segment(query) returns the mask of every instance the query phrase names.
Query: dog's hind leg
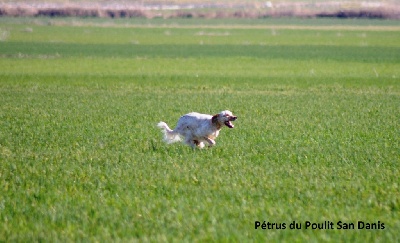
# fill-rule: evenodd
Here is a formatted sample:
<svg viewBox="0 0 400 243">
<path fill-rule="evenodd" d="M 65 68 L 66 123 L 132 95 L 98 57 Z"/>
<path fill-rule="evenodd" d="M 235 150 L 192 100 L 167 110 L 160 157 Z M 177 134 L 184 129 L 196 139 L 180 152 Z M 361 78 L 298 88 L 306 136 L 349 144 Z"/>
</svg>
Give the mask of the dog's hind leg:
<svg viewBox="0 0 400 243">
<path fill-rule="evenodd" d="M 188 145 L 192 147 L 192 148 L 196 148 L 198 141 L 196 140 L 191 139 L 193 138 L 186 138 L 184 142 Z"/>
</svg>

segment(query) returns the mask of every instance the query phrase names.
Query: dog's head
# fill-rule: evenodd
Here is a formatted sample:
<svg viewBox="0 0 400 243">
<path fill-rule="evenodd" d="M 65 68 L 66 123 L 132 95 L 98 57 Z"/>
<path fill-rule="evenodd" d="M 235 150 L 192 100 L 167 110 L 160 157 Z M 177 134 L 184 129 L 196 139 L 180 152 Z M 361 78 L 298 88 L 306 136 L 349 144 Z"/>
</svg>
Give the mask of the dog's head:
<svg viewBox="0 0 400 243">
<path fill-rule="evenodd" d="M 212 122 L 220 126 L 225 125 L 230 128 L 233 128 L 234 126 L 232 122 L 233 120 L 234 122 L 237 118 L 237 116 L 234 116 L 231 111 L 227 110 L 221 112 L 220 113 L 213 116 L 212 118 Z"/>
</svg>

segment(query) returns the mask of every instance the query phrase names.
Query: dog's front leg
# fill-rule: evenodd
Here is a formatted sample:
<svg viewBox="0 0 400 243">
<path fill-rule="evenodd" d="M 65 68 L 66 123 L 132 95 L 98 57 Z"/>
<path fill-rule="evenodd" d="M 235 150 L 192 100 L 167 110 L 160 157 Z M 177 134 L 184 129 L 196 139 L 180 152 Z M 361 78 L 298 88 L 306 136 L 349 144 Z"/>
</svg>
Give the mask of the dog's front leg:
<svg viewBox="0 0 400 243">
<path fill-rule="evenodd" d="M 216 143 L 213 139 L 207 137 L 203 138 L 208 142 L 210 147 L 214 146 Z"/>
<path fill-rule="evenodd" d="M 194 144 L 199 148 L 202 149 L 200 148 L 204 148 L 204 143 L 201 141 L 197 140 L 193 140 Z"/>
</svg>

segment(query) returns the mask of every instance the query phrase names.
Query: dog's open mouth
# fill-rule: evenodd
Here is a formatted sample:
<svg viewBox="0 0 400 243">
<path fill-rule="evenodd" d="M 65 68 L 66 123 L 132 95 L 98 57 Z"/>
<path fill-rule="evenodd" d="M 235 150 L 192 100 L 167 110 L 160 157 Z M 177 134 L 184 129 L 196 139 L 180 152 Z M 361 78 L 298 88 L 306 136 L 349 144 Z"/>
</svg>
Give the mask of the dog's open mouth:
<svg viewBox="0 0 400 243">
<path fill-rule="evenodd" d="M 233 123 L 229 121 L 227 121 L 224 123 L 227 127 L 232 128 L 234 127 Z"/>
<path fill-rule="evenodd" d="M 230 120 L 225 122 L 224 124 L 228 127 L 230 128 L 234 128 L 234 126 L 232 122 L 230 121 L 234 121 L 238 118 L 234 116 L 229 118 L 231 119 Z"/>
</svg>

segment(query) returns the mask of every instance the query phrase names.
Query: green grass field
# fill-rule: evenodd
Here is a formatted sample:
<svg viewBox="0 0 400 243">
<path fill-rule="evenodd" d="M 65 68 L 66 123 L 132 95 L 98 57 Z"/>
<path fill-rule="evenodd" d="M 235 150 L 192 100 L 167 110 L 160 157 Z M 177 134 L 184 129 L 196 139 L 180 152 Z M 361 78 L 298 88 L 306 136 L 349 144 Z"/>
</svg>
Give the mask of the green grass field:
<svg viewBox="0 0 400 243">
<path fill-rule="evenodd" d="M 45 19 L 15 19 L 1 18 L 0 27 L 0 241 L 10 242 L 55 241 L 140 241 L 293 242 L 337 241 L 358 242 L 395 242 L 400 240 L 400 194 L 399 189 L 400 163 L 400 26 L 398 22 L 371 20 L 297 20 L 283 19 L 246 21 L 234 20 L 203 20 L 186 22 L 182 20 L 145 20 Z M 238 117 L 234 129 L 223 129 L 213 149 L 194 150 L 180 143 L 169 145 L 162 143 L 162 134 L 155 125 L 162 119 L 173 128 L 181 115 L 193 111 L 214 114 L 226 109 L 232 110 Z M 285 224 L 285 229 L 255 229 L 256 221 Z M 305 229 L 306 221 L 316 223 L 333 222 L 334 229 Z M 338 229 L 338 221 L 354 225 L 355 229 Z M 289 229 L 293 220 L 302 225 L 302 229 Z M 381 229 L 367 229 L 366 223 L 372 223 Z M 358 229 L 358 221 L 364 222 L 364 229 Z"/>
</svg>

